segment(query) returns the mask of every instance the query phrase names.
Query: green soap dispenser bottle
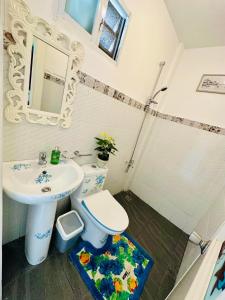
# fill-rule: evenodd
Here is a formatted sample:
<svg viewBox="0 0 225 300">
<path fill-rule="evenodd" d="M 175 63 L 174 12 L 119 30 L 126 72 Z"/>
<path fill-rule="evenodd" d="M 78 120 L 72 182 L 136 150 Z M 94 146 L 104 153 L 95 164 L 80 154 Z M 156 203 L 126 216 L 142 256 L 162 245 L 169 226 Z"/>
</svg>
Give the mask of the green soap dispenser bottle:
<svg viewBox="0 0 225 300">
<path fill-rule="evenodd" d="M 60 153 L 61 153 L 59 149 L 59 147 L 55 147 L 55 148 L 56 149 L 52 150 L 51 157 L 51 164 L 59 164 L 60 160 Z"/>
</svg>

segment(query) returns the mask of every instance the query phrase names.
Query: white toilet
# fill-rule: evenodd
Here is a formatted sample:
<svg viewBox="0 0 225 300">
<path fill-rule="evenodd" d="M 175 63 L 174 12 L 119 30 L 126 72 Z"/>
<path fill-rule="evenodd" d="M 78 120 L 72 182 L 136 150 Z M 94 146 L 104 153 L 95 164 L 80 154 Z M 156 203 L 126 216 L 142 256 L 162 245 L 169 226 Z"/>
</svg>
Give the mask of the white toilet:
<svg viewBox="0 0 225 300">
<path fill-rule="evenodd" d="M 110 193 L 107 189 L 103 191 L 103 187 L 108 170 L 97 167 L 96 164 L 88 164 L 82 166 L 84 173 L 84 179 L 80 187 L 70 196 L 72 209 L 77 210 L 84 221 L 85 228 L 81 236 L 83 240 L 90 242 L 95 248 L 102 248 L 106 242 L 108 235 L 116 235 L 125 231 L 129 223 L 128 215 L 124 209 Z"/>
</svg>

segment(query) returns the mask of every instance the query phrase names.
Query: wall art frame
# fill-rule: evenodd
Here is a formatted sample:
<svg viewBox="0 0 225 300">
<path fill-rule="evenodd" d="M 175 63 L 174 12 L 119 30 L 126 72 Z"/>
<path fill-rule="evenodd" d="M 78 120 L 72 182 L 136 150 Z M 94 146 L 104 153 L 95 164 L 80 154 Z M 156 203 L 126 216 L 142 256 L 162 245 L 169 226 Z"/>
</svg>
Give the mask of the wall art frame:
<svg viewBox="0 0 225 300">
<path fill-rule="evenodd" d="M 225 75 L 221 74 L 203 74 L 197 89 L 197 92 L 199 92 L 214 93 L 219 94 L 225 94 Z"/>
</svg>

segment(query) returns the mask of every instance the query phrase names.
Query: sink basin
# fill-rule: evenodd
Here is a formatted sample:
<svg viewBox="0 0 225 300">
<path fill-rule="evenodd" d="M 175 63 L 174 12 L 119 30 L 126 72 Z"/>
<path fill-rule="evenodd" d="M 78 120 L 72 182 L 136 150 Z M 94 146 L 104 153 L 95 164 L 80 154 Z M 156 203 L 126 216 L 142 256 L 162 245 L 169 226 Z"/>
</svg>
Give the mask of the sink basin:
<svg viewBox="0 0 225 300">
<path fill-rule="evenodd" d="M 81 184 L 84 175 L 82 170 L 79 165 L 72 160 L 64 161 L 57 165 L 48 164 L 43 166 L 38 165 L 36 160 L 28 161 L 16 162 L 9 162 L 3 163 L 3 187 L 6 194 L 14 200 L 26 204 L 35 204 L 37 205 L 53 201 L 57 201 L 63 199 L 77 189 L 77 187 Z"/>
<path fill-rule="evenodd" d="M 12 199 L 24 204 L 28 204 L 28 210 L 25 241 L 25 254 L 28 261 L 31 265 L 36 265 L 44 261 L 47 256 L 55 218 L 55 214 L 58 201 L 68 196 L 77 189 L 83 180 L 84 174 L 80 166 L 72 160 L 61 161 L 58 165 L 47 164 L 41 167 L 36 160 L 27 160 L 25 161 L 21 161 L 7 162 L 3 163 L 3 188 L 6 194 Z"/>
</svg>

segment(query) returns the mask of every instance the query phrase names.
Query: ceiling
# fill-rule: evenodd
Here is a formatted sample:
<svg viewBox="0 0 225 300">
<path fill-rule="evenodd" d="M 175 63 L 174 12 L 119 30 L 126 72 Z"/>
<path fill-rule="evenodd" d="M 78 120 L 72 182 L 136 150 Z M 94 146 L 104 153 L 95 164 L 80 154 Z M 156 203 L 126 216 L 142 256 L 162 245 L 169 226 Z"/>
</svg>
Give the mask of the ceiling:
<svg viewBox="0 0 225 300">
<path fill-rule="evenodd" d="M 174 24 L 176 30 L 180 41 L 183 42 L 185 48 L 190 48 L 224 46 L 225 44 L 225 0 L 164 0 Z"/>
</svg>

